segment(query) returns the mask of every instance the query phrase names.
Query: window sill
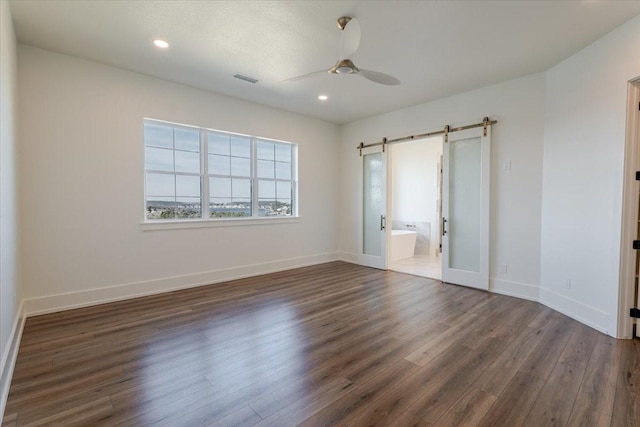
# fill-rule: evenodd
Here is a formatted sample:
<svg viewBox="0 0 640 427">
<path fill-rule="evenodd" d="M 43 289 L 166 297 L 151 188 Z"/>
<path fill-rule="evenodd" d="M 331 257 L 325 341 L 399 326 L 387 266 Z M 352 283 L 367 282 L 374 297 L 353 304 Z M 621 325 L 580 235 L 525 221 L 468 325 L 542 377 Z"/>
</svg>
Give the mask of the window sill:
<svg viewBox="0 0 640 427">
<path fill-rule="evenodd" d="M 230 227 L 243 226 L 266 225 L 270 225 L 292 223 L 296 223 L 300 222 L 300 216 L 296 217 L 279 217 L 231 219 L 201 220 L 203 219 L 193 220 L 161 221 L 145 221 L 140 224 L 142 231 L 150 231 L 176 229 L 205 228 L 214 227 Z"/>
</svg>

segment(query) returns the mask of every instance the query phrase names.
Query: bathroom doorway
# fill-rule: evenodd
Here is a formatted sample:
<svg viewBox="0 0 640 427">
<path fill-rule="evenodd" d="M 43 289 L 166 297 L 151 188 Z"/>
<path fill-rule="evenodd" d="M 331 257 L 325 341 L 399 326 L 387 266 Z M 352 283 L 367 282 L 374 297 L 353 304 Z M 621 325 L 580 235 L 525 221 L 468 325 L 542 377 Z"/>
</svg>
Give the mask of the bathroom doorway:
<svg viewBox="0 0 640 427">
<path fill-rule="evenodd" d="M 387 224 L 392 228 L 388 235 L 387 254 L 388 269 L 396 271 L 440 280 L 442 276 L 441 258 L 442 178 L 443 137 L 438 136 L 389 146 L 389 220 Z"/>
</svg>

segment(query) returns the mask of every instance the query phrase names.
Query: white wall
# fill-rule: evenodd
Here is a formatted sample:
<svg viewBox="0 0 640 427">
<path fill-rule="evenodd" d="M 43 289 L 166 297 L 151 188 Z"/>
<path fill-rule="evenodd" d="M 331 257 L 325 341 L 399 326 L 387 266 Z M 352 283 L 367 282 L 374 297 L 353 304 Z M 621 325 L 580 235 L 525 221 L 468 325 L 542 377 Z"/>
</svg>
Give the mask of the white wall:
<svg viewBox="0 0 640 427">
<path fill-rule="evenodd" d="M 467 93 L 347 124 L 342 127 L 342 175 L 343 189 L 341 201 L 341 248 L 346 259 L 354 259 L 357 246 L 357 188 L 358 154 L 356 147 L 360 141 L 373 142 L 385 137 L 391 138 L 441 129 L 446 125 L 477 123 L 485 116 L 499 120 L 492 133 L 491 224 L 491 286 L 493 290 L 534 299 L 538 298 L 540 266 L 540 219 L 541 211 L 544 86 L 544 74 L 537 74 Z M 507 264 L 507 274 L 497 274 L 499 264 Z M 511 170 L 503 170 L 501 166 L 508 159 L 511 163 Z"/>
<path fill-rule="evenodd" d="M 1 0 L 0 5 L 0 416 L 2 415 L 10 378 L 17 340 L 16 333 L 20 313 L 19 303 L 21 299 L 18 281 L 18 233 L 16 163 L 16 97 L 17 75 L 16 42 L 9 3 Z"/>
<path fill-rule="evenodd" d="M 391 164 L 391 202 L 392 210 L 391 221 L 426 222 L 430 224 L 430 252 L 435 255 L 439 218 L 438 205 L 439 193 L 438 182 L 440 157 L 442 153 L 442 138 L 437 137 L 405 143 L 396 144 L 389 147 L 389 156 Z"/>
<path fill-rule="evenodd" d="M 542 301 L 599 329 L 614 334 L 617 307 L 626 81 L 640 75 L 640 18 L 634 19 L 549 71 L 344 125 L 340 128 L 324 122 L 90 62 L 26 46 L 19 46 L 19 103 L 21 223 L 21 278 L 29 312 L 118 298 L 332 259 L 339 246 L 345 259 L 353 259 L 356 251 L 357 225 L 357 144 L 439 129 L 444 126 L 477 122 L 487 115 L 500 121 L 493 129 L 492 156 L 491 289 Z M 300 146 L 300 197 L 302 218 L 298 223 L 261 226 L 142 232 L 142 117 L 148 117 L 298 142 Z M 13 30 L 7 20 L 7 3 L 3 2 L 2 86 L 3 150 L 13 150 L 14 133 L 4 122 L 13 120 L 12 99 L 12 63 Z M 0 257 L 15 267 L 15 205 L 3 199 L 15 200 L 14 184 L 5 184 L 16 169 L 2 151 L 3 240 Z M 6 346 L 5 312 L 14 320 L 18 307 L 4 295 L 16 293 L 16 271 L 2 267 L 3 275 L 12 276 L 8 287 L 3 276 L 1 345 Z M 508 265 L 507 274 L 497 274 L 500 263 Z M 569 277 L 573 287 L 565 289 Z"/>
<path fill-rule="evenodd" d="M 612 335 L 617 335 L 617 316 L 624 153 L 627 81 L 640 76 L 640 17 L 637 17 L 546 72 L 542 229 L 541 298 L 548 304 Z M 570 290 L 566 286 L 567 278 L 572 280 Z"/>
<path fill-rule="evenodd" d="M 30 313 L 214 281 L 335 259 L 337 248 L 337 208 L 339 181 L 339 127 L 325 122 L 88 61 L 19 44 L 19 125 L 21 144 L 22 273 L 26 311 Z M 143 207 L 143 117 L 152 118 L 295 142 L 299 144 L 299 201 L 301 220 L 296 223 L 176 230 L 142 231 Z"/>
<path fill-rule="evenodd" d="M 627 82 L 640 76 L 640 17 L 636 17 L 586 48 L 546 72 L 345 125 L 342 130 L 342 172 L 345 185 L 341 206 L 345 220 L 341 229 L 341 245 L 346 258 L 353 258 L 356 246 L 356 171 L 357 153 L 355 147 L 359 141 L 369 142 L 437 129 L 446 124 L 461 124 L 479 121 L 484 114 L 499 119 L 493 130 L 492 174 L 491 273 L 493 289 L 535 299 L 610 335 L 617 336 L 621 226 Z M 504 276 L 497 273 L 499 264 L 507 264 L 508 270 Z M 504 169 L 504 161 L 510 161 L 511 169 Z"/>
</svg>

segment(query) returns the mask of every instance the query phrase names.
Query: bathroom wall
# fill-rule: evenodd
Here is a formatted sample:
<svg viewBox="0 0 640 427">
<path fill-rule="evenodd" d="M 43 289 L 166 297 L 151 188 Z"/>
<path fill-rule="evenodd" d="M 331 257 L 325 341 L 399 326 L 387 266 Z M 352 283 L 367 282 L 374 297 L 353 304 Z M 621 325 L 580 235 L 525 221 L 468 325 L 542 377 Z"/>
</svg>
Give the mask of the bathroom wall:
<svg viewBox="0 0 640 427">
<path fill-rule="evenodd" d="M 418 232 L 415 255 L 434 255 L 438 248 L 439 211 L 438 213 L 439 199 L 438 181 L 440 157 L 442 153 L 442 141 L 440 137 L 392 145 L 390 151 L 392 193 L 391 191 L 392 214 L 391 223 L 393 229 L 405 229 Z"/>
</svg>

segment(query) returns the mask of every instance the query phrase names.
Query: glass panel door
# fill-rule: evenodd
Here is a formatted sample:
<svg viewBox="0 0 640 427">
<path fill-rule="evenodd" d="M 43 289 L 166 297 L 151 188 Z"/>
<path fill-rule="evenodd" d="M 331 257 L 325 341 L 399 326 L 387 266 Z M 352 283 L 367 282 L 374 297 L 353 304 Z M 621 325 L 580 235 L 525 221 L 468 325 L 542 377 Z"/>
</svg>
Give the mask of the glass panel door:
<svg viewBox="0 0 640 427">
<path fill-rule="evenodd" d="M 363 154 L 363 244 L 362 253 L 367 255 L 382 256 L 381 247 L 382 234 L 380 225 L 381 221 L 380 217 L 385 212 L 384 204 L 382 176 L 381 172 L 382 166 L 382 153 Z"/>
<path fill-rule="evenodd" d="M 387 189 L 386 170 L 387 166 L 386 156 L 381 147 L 372 147 L 362 151 L 360 177 L 360 204 L 359 249 L 359 263 L 367 266 L 384 269 L 386 268 L 386 195 Z"/>
<path fill-rule="evenodd" d="M 489 288 L 489 205 L 490 131 L 489 127 L 485 136 L 482 128 L 451 133 L 443 148 L 443 188 L 442 267 L 442 281 L 483 289 Z"/>
<path fill-rule="evenodd" d="M 480 137 L 461 140 L 451 141 L 449 147 L 449 171 L 450 175 L 448 228 L 449 238 L 449 268 L 458 269 L 480 273 L 480 222 L 481 174 Z"/>
</svg>

